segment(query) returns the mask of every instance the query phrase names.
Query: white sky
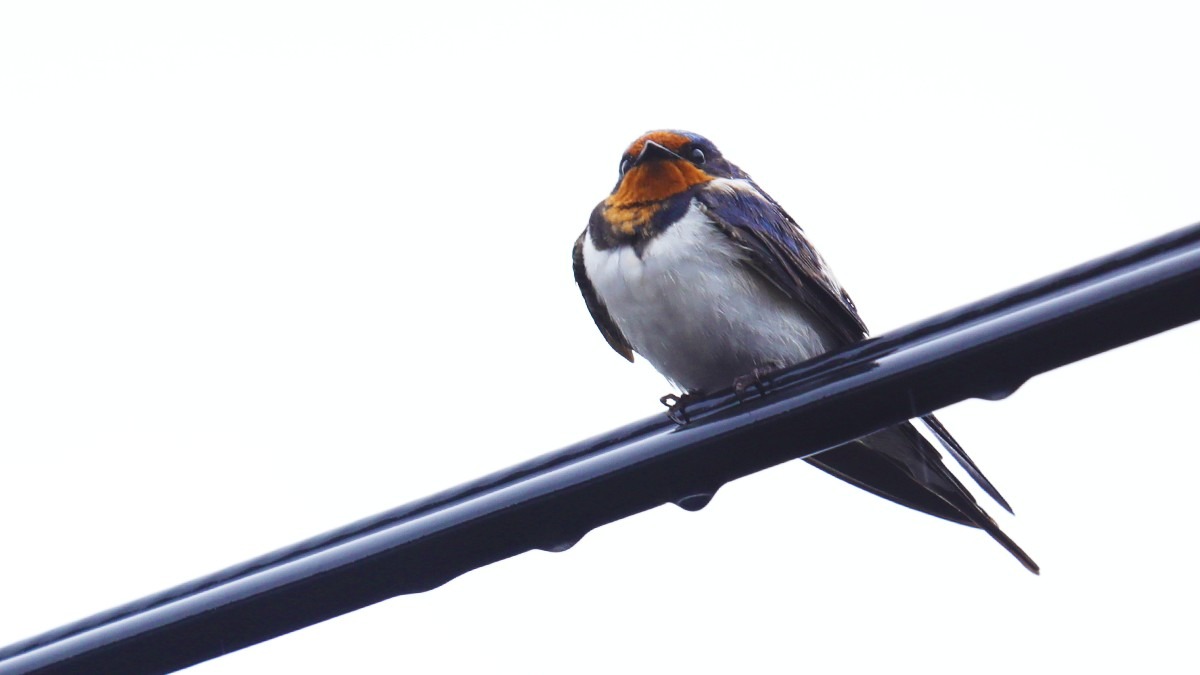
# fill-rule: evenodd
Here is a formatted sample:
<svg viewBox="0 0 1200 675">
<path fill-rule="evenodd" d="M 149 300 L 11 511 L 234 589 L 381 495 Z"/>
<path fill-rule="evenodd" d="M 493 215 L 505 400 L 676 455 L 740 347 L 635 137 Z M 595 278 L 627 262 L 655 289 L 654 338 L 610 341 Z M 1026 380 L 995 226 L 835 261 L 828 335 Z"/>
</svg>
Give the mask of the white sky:
<svg viewBox="0 0 1200 675">
<path fill-rule="evenodd" d="M 877 334 L 1200 219 L 1200 100 L 1194 4 L 1002 3 L 985 10 L 949 3 L 830 3 L 825 7 L 692 2 L 650 9 L 641 4 L 401 7 L 398 3 L 43 3 L 0 5 L 0 569 L 0 643 L 10 643 L 656 412 L 667 386 L 647 365 L 624 365 L 595 330 L 572 282 L 568 251 L 594 205 L 612 188 L 623 147 L 644 130 L 675 126 L 708 135 L 807 227 Z M 1198 326 L 1187 327 L 1041 377 L 1002 403 L 969 401 L 941 416 L 1020 514 L 999 522 L 1044 568 L 1034 578 L 984 535 L 888 504 L 796 462 L 727 485 L 702 513 L 664 507 L 594 531 L 566 554 L 531 553 L 470 573 L 430 593 L 401 597 L 194 668 L 193 673 L 332 672 L 924 672 L 1096 671 L 1181 672 L 1195 662 L 1197 440 L 1195 430 Z"/>
</svg>

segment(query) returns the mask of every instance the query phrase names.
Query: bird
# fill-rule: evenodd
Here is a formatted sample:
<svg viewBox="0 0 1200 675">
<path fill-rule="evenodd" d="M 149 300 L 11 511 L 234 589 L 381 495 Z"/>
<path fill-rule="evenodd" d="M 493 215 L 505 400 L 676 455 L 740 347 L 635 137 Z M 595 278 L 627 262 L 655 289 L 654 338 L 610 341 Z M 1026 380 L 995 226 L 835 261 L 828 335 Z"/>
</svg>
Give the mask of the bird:
<svg viewBox="0 0 1200 675">
<path fill-rule="evenodd" d="M 713 143 L 699 134 L 678 130 L 655 130 L 638 137 L 621 155 L 616 186 L 595 208 L 573 248 L 573 275 L 595 324 L 610 347 L 628 361 L 640 355 L 684 395 L 662 399 L 669 406 L 732 386 L 738 391 L 775 371 L 867 338 L 869 332 L 856 307 L 797 222 L 745 172 L 725 158 Z M 809 463 L 864 490 L 926 514 L 983 530 L 1034 574 L 1040 567 L 1004 532 L 946 466 L 931 443 L 910 420 L 807 458 Z M 1012 508 L 932 413 L 919 420 L 982 489 L 1011 514 Z"/>
</svg>

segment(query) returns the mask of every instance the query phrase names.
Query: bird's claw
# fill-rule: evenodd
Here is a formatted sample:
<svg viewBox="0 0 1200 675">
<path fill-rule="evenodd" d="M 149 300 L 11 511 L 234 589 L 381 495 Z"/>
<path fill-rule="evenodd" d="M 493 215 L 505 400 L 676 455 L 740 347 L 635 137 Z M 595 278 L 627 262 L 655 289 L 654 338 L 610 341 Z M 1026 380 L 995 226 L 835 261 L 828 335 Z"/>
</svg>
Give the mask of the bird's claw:
<svg viewBox="0 0 1200 675">
<path fill-rule="evenodd" d="M 660 402 L 668 408 L 667 417 L 672 421 L 681 426 L 686 424 L 690 421 L 686 411 L 687 404 L 691 402 L 692 397 L 688 394 L 677 395 L 672 393 L 665 395 L 660 398 Z"/>
<path fill-rule="evenodd" d="M 773 368 L 768 368 L 756 367 L 748 374 L 740 376 L 734 379 L 733 386 L 735 395 L 740 400 L 745 398 L 746 390 L 751 387 L 755 388 L 760 396 L 765 394 L 769 390 L 770 384 L 769 375 L 777 369 Z"/>
</svg>

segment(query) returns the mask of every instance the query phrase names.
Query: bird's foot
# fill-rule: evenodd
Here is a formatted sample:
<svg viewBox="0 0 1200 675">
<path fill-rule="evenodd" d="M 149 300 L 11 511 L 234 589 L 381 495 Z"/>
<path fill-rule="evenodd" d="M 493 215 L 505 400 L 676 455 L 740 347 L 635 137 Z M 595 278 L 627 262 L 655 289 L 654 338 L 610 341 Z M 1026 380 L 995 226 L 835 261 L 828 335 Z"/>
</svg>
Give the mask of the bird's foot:
<svg viewBox="0 0 1200 675">
<path fill-rule="evenodd" d="M 744 399 L 747 390 L 751 387 L 757 390 L 760 396 L 766 394 L 770 387 L 770 381 L 769 376 L 780 368 L 778 367 L 756 367 L 750 373 L 734 378 L 733 385 L 735 396 L 740 399 Z"/>
<path fill-rule="evenodd" d="M 672 421 L 681 426 L 686 424 L 690 421 L 685 407 L 700 397 L 691 393 L 686 393 L 679 395 L 673 394 L 664 395 L 660 398 L 660 402 L 668 408 L 667 416 Z"/>
</svg>

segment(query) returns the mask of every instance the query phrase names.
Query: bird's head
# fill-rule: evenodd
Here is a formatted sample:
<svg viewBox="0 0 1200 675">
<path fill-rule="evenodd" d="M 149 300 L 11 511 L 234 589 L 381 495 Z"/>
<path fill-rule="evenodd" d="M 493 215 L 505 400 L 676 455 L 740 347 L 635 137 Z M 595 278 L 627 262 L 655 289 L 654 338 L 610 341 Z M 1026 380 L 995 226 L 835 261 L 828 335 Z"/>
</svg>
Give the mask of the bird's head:
<svg viewBox="0 0 1200 675">
<path fill-rule="evenodd" d="M 644 134 L 633 142 L 621 157 L 618 182 L 610 195 L 600 206 L 614 230 L 630 235 L 650 222 L 655 215 L 662 212 L 673 198 L 681 197 L 691 189 L 719 178 L 737 178 L 745 176 L 738 168 L 725 160 L 713 143 L 700 135 L 685 131 L 659 130 Z"/>
<path fill-rule="evenodd" d="M 672 197 L 716 178 L 732 178 L 742 173 L 724 159 L 713 143 L 700 135 L 685 131 L 659 130 L 644 134 L 633 142 L 621 156 L 619 181 L 613 191 L 611 200 L 614 205 L 624 205 L 657 201 Z"/>
</svg>

